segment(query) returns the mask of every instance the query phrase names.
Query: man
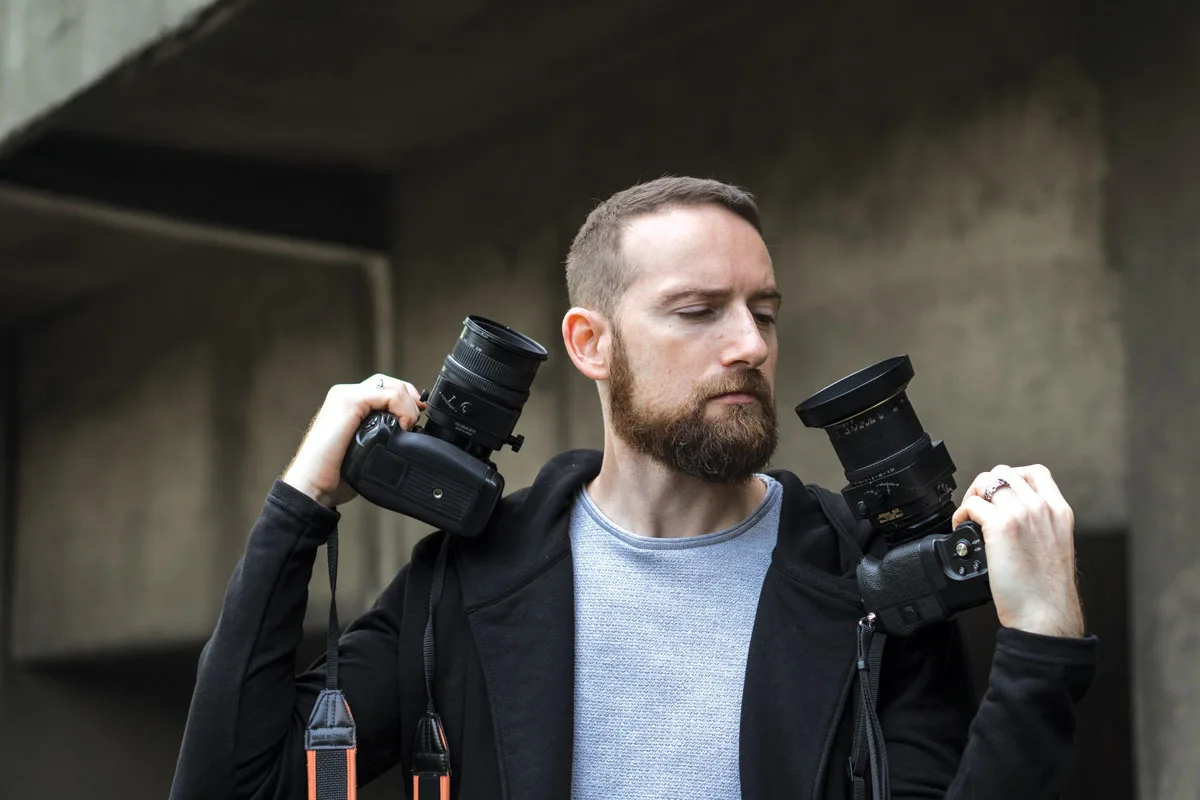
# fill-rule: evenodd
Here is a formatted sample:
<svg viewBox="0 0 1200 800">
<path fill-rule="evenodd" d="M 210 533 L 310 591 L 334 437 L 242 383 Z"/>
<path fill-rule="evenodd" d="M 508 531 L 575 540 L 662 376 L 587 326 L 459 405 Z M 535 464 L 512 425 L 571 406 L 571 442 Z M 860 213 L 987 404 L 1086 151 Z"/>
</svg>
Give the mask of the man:
<svg viewBox="0 0 1200 800">
<path fill-rule="evenodd" d="M 531 487 L 504 499 L 481 537 L 451 540 L 435 628 L 438 656 L 434 699 L 445 723 L 455 798 L 533 800 L 632 798 L 847 798 L 856 623 L 863 613 L 853 571 L 870 539 L 869 525 L 840 536 L 813 493 L 787 471 L 762 472 L 777 445 L 774 402 L 779 294 L 751 195 L 714 181 L 669 177 L 620 192 L 592 211 L 566 260 L 572 306 L 562 321 L 563 344 L 576 367 L 598 385 L 605 427 L 604 453 L 568 452 L 549 461 Z M 1058 795 L 1070 765 L 1075 703 L 1091 682 L 1096 642 L 1085 635 L 1075 583 L 1072 513 L 1045 468 L 999 466 L 973 481 L 953 522 L 974 518 L 983 527 L 1000 630 L 988 694 L 975 713 L 958 629 L 944 624 L 887 644 L 877 699 L 895 797 L 1034 798 Z M 340 463 L 354 430 L 370 411 L 386 409 L 411 428 L 423 408 L 417 390 L 408 382 L 379 376 L 332 389 L 285 475 L 271 490 L 228 591 L 222 617 L 203 656 L 172 797 L 304 797 L 303 729 L 324 678 L 322 663 L 297 679 L 291 673 L 314 556 L 353 493 L 340 479 Z M 425 539 L 372 610 L 348 628 L 339 644 L 341 683 L 357 722 L 359 784 L 397 765 L 411 770 L 416 724 L 426 706 L 422 649 L 434 564 L 445 534 Z"/>
</svg>

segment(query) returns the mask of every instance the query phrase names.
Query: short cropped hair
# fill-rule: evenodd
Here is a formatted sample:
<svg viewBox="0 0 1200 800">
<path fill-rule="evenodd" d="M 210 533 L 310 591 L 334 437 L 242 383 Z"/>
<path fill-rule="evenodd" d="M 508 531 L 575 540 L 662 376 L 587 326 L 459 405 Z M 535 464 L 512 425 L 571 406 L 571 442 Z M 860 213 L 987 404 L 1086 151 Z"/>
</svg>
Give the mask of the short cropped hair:
<svg viewBox="0 0 1200 800">
<path fill-rule="evenodd" d="M 758 208 L 753 195 L 743 189 L 714 180 L 685 177 L 665 177 L 633 186 L 617 193 L 597 206 L 589 215 L 575 237 L 566 260 L 566 275 L 569 300 L 572 306 L 587 307 L 611 318 L 620 298 L 632 282 L 635 273 L 621 255 L 621 233 L 632 219 L 666 208 L 715 205 L 729 210 L 749 222 L 762 235 L 762 228 Z"/>
</svg>

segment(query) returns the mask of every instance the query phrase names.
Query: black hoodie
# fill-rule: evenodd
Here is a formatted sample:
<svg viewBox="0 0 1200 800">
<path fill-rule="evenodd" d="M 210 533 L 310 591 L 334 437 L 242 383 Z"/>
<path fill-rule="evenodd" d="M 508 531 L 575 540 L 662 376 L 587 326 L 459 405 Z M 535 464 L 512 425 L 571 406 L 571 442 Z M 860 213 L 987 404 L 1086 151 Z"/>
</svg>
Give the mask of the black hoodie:
<svg viewBox="0 0 1200 800">
<path fill-rule="evenodd" d="M 435 621 L 437 648 L 436 705 L 443 718 L 452 758 L 451 796 L 457 800 L 566 800 L 570 797 L 573 733 L 574 608 L 569 516 L 577 490 L 600 471 L 601 453 L 571 450 L 548 461 L 532 486 L 503 499 L 483 535 L 451 541 L 446 583 Z M 1035 799 L 1059 796 L 1072 766 L 1075 709 L 1094 676 L 1098 641 L 1044 636 L 1003 628 L 998 632 L 988 691 L 976 709 L 961 634 L 956 624 L 941 624 L 906 639 L 888 638 L 879 691 L 879 716 L 887 744 L 893 798 Z M 340 517 L 280 481 L 273 485 L 228 588 L 221 616 L 203 654 L 171 795 L 175 799 L 306 797 L 304 729 L 316 696 L 326 686 L 322 660 L 298 678 L 293 669 L 316 554 Z M 760 597 L 748 653 L 740 733 L 741 794 L 746 800 L 850 797 L 846 766 L 850 750 L 856 623 L 863 615 L 854 569 L 870 541 L 869 525 L 846 537 L 830 524 L 814 495 L 790 472 L 771 471 L 784 487 L 778 540 Z M 425 537 L 371 610 L 346 628 L 339 645 L 341 682 L 357 725 L 359 785 L 394 767 L 411 769 L 414 732 L 426 705 L 422 651 L 433 565 L 444 534 Z"/>
</svg>

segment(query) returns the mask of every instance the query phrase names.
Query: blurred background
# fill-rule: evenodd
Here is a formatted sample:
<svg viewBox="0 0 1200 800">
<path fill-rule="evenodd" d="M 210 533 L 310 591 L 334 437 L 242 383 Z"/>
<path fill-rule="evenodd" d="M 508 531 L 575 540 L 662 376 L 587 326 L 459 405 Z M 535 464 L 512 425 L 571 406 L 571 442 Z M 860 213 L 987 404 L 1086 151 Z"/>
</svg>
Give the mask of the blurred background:
<svg viewBox="0 0 1200 800">
<path fill-rule="evenodd" d="M 803 428 L 790 409 L 818 388 L 882 358 L 908 352 L 917 372 L 908 392 L 927 430 L 950 448 L 961 489 L 994 463 L 1049 465 L 1076 510 L 1078 559 L 1090 628 L 1102 638 L 1102 671 L 1083 705 L 1071 798 L 1196 798 L 1200 792 L 1200 539 L 1193 530 L 1200 436 L 1200 5 L 1169 0 L 812 3 L 627 0 L 355 0 L 0 0 L 0 713 L 4 713 L 0 768 L 11 796 L 62 798 L 118 791 L 130 800 L 167 795 L 199 655 L 264 494 L 287 463 L 329 386 L 384 371 L 428 387 L 469 312 L 519 328 L 551 348 L 517 428 L 528 444 L 498 459 L 510 487 L 525 485 L 553 452 L 602 443 L 596 389 L 571 368 L 557 330 L 566 302 L 562 263 L 573 234 L 595 202 L 637 181 L 674 173 L 719 178 L 757 193 L 783 294 L 778 399 L 783 441 L 775 463 L 834 490 L 845 481 L 824 433 Z M 339 599 L 344 620 L 364 609 L 403 563 L 422 527 L 361 502 L 344 508 Z M 983 687 L 996 624 L 989 608 L 968 618 Z M 319 651 L 329 586 L 319 569 L 310 593 L 311 653 Z M 405 780 L 395 770 L 361 796 L 401 797 Z"/>
</svg>

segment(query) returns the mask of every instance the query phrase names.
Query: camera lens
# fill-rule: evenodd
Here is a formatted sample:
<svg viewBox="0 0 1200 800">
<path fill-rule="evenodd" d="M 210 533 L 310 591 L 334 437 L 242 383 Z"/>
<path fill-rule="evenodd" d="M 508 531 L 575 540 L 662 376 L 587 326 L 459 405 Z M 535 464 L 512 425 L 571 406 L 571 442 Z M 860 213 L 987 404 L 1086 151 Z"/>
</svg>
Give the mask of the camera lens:
<svg viewBox="0 0 1200 800">
<path fill-rule="evenodd" d="M 529 394 L 529 390 L 539 367 L 549 357 L 545 348 L 528 336 L 487 318 L 471 314 L 464 321 L 464 327 L 450 354 L 446 358 L 436 383 L 430 393 L 427 408 L 429 423 L 425 428 L 428 432 L 453 442 L 477 457 L 485 458 L 506 443 L 519 445 L 519 441 L 509 438 Z"/>
<path fill-rule="evenodd" d="M 914 373 L 908 357 L 900 356 L 886 360 L 848 376 L 825 388 L 798 406 L 796 411 L 805 426 L 825 429 L 844 468 L 848 473 L 855 473 L 889 459 L 928 438 L 908 400 L 905 390 Z"/>
<path fill-rule="evenodd" d="M 860 370 L 824 388 L 796 407 L 796 412 L 805 426 L 825 429 L 850 484 L 842 491 L 856 517 L 870 519 L 873 525 L 886 531 L 889 543 L 897 543 L 922 534 L 949 521 L 954 465 L 942 442 L 933 442 L 924 430 L 905 392 L 914 372 L 908 356 L 897 356 Z"/>
<path fill-rule="evenodd" d="M 511 407 L 520 407 L 525 401 L 540 364 L 547 359 L 547 351 L 534 340 L 517 331 L 485 318 L 473 315 L 466 318 L 462 332 L 445 364 L 445 368 L 461 380 L 477 384 L 481 390 L 488 392 Z"/>
</svg>

